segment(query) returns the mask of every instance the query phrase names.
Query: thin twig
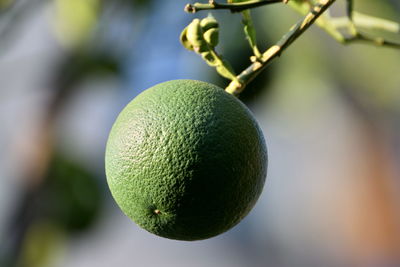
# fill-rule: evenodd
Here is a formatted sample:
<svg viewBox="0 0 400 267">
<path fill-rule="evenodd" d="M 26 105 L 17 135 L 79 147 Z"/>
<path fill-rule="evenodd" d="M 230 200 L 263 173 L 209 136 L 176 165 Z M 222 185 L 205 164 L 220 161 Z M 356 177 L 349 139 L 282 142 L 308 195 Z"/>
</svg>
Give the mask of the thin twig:
<svg viewBox="0 0 400 267">
<path fill-rule="evenodd" d="M 15 0 L 9 8 L 0 12 L 0 57 L 5 54 L 6 54 L 6 50 L 11 44 L 19 30 L 30 16 L 34 14 L 35 9 L 41 8 L 43 4 L 44 4 L 48 1 L 44 0 Z"/>
<path fill-rule="evenodd" d="M 6 1 L 4 2 L 5 1 L 1 2 L 0 0 L 0 16 L 5 13 L 7 12 L 16 5 L 17 0 L 12 0 L 14 1 L 10 1 L 8 2 Z"/>
<path fill-rule="evenodd" d="M 383 46 L 400 49 L 400 43 L 394 42 L 381 37 L 373 37 L 363 33 L 357 32 L 358 33 L 354 36 L 350 37 L 344 39 L 344 43 L 346 44 L 354 42 L 364 42 L 375 45 L 376 46 Z"/>
<path fill-rule="evenodd" d="M 265 5 L 277 3 L 287 3 L 288 0 L 251 0 L 243 2 L 231 3 L 218 3 L 214 0 L 210 0 L 209 3 L 201 3 L 187 4 L 185 7 L 185 11 L 191 13 L 195 13 L 199 11 L 206 10 L 226 9 L 231 11 L 232 12 L 240 12 L 247 9 L 258 7 Z"/>
<path fill-rule="evenodd" d="M 366 29 L 377 30 L 381 30 L 394 33 L 400 33 L 400 27 L 399 23 L 392 21 L 384 19 L 371 16 L 357 12 L 353 12 L 353 21 L 356 27 Z M 349 17 L 339 17 L 337 18 L 331 18 L 329 19 L 336 28 L 347 28 L 349 24 Z"/>
<path fill-rule="evenodd" d="M 387 32 L 400 33 L 400 25 L 394 22 L 377 18 L 366 16 L 368 15 L 361 15 L 361 18 L 359 13 L 355 12 L 354 11 L 352 23 L 347 17 L 339 18 L 321 17 L 316 23 L 319 27 L 323 29 L 337 41 L 343 44 L 349 44 L 357 42 L 361 42 L 377 46 L 383 46 L 393 48 L 400 48 L 400 43 L 398 42 L 390 41 L 382 37 L 373 37 L 361 32 L 358 28 L 369 29 L 376 29 L 383 30 Z M 350 32 L 350 36 L 346 36 L 338 30 L 339 28 L 343 28 L 348 30 Z"/>
<path fill-rule="evenodd" d="M 353 10 L 353 4 L 351 0 L 348 3 L 347 16 L 350 12 L 352 15 L 352 20 L 348 16 L 336 18 L 331 17 L 326 12 L 314 23 L 319 27 L 324 30 L 337 41 L 343 44 L 349 44 L 357 42 L 361 42 L 377 46 L 383 46 L 393 48 L 400 48 L 400 43 L 398 42 L 390 41 L 381 37 L 372 37 L 363 33 L 361 33 L 359 29 L 372 29 L 381 30 L 394 33 L 400 33 L 400 24 L 396 22 L 363 14 Z M 303 5 L 297 5 L 296 2 L 290 1 L 290 6 L 303 15 L 307 13 Z M 346 29 L 351 36 L 346 36 L 338 29 Z"/>
<path fill-rule="evenodd" d="M 272 60 L 281 55 L 282 52 L 289 46 L 309 28 L 336 0 L 320 0 L 319 3 L 312 7 L 308 14 L 300 21 L 292 27 L 290 31 L 285 35 L 273 46 L 263 53 L 261 60 L 253 63 L 246 69 L 237 76 L 237 81 L 232 81 L 224 90 L 234 95 L 238 95 L 241 91 L 242 92 L 246 85 L 257 76 L 257 74 L 265 68 Z"/>
</svg>

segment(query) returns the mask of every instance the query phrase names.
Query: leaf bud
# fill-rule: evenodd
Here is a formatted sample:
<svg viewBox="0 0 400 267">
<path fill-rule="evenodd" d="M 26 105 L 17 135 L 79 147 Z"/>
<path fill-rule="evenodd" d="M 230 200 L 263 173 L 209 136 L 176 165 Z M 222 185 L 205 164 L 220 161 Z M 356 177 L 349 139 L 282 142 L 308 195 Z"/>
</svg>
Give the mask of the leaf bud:
<svg viewBox="0 0 400 267">
<path fill-rule="evenodd" d="M 200 25 L 203 31 L 204 32 L 205 32 L 210 29 L 216 28 L 220 27 L 219 26 L 218 22 L 214 17 L 210 16 L 201 20 Z"/>
<path fill-rule="evenodd" d="M 200 25 L 200 21 L 199 19 L 195 19 L 188 25 L 187 29 L 187 33 L 186 36 L 188 41 L 195 47 L 199 47 L 203 45 L 205 42 L 203 38 L 203 33 L 202 29 Z"/>
<path fill-rule="evenodd" d="M 204 39 L 210 46 L 215 47 L 218 45 L 219 37 L 219 32 L 218 28 L 214 28 L 207 30 L 204 34 Z"/>
<path fill-rule="evenodd" d="M 187 28 L 189 27 L 185 27 L 183 31 L 181 32 L 180 37 L 180 41 L 183 46 L 187 49 L 191 51 L 194 51 L 193 45 L 191 43 L 188 39 L 187 36 Z"/>
</svg>

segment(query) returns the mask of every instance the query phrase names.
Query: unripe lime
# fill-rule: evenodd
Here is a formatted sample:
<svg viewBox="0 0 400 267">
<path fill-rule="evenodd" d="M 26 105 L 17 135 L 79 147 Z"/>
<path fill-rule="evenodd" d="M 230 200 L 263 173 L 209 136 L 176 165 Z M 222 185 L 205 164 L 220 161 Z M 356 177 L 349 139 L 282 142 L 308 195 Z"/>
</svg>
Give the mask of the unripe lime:
<svg viewBox="0 0 400 267">
<path fill-rule="evenodd" d="M 159 84 L 143 92 L 127 105 L 118 117 L 111 131 L 106 148 L 106 171 L 108 183 L 113 196 L 123 212 L 140 226 L 150 232 L 167 238 L 183 240 L 196 240 L 209 238 L 226 231 L 238 223 L 253 207 L 262 191 L 266 176 L 267 162 L 266 145 L 261 131 L 251 113 L 240 101 L 217 86 L 203 82 L 191 80 L 175 80 Z"/>
</svg>

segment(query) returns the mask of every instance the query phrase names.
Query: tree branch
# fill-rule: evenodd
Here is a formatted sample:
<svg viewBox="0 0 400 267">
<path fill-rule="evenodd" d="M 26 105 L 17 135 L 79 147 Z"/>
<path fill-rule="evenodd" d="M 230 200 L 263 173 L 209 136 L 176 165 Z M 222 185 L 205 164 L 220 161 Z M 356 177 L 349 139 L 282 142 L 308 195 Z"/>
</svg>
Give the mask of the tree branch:
<svg viewBox="0 0 400 267">
<path fill-rule="evenodd" d="M 251 0 L 243 2 L 231 3 L 218 3 L 214 0 L 210 0 L 208 4 L 202 3 L 187 4 L 185 7 L 185 11 L 189 13 L 195 13 L 199 11 L 206 10 L 226 9 L 231 11 L 232 12 L 240 12 L 244 10 L 261 6 L 270 4 L 279 3 L 286 3 L 289 1 L 287 0 Z"/>
<path fill-rule="evenodd" d="M 306 16 L 300 21 L 293 26 L 289 32 L 285 35 L 273 46 L 263 53 L 261 60 L 255 62 L 237 76 L 237 80 L 230 83 L 224 90 L 234 95 L 240 94 L 248 83 L 254 79 L 273 59 L 280 56 L 283 51 L 288 47 L 310 27 L 336 0 L 320 0 L 319 3 L 312 7 Z"/>
</svg>

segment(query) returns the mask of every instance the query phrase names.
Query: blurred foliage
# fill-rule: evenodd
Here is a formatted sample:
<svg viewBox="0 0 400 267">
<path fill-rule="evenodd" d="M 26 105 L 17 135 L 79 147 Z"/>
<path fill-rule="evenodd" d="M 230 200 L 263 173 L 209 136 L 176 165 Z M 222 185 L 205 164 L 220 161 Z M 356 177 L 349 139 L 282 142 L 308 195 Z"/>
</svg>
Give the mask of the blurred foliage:
<svg viewBox="0 0 400 267">
<path fill-rule="evenodd" d="M 55 18 L 56 34 L 61 43 L 68 48 L 78 48 L 92 39 L 95 32 L 101 21 L 103 14 L 108 10 L 112 10 L 116 8 L 117 10 L 126 9 L 135 11 L 136 10 L 148 7 L 154 2 L 150 0 L 118 0 L 114 1 L 92 0 L 55 0 Z"/>
<path fill-rule="evenodd" d="M 1 11 L 10 7 L 14 2 L 14 0 L 0 0 L 0 11 Z"/>
<path fill-rule="evenodd" d="M 74 83 L 78 83 L 89 76 L 104 75 L 114 75 L 120 73 L 121 69 L 118 60 L 113 56 L 107 54 L 107 51 L 100 51 L 84 49 L 86 50 L 82 50 L 74 51 L 67 56 L 65 59 L 59 66 L 57 78 L 61 79 L 58 82 L 60 89 L 67 87 L 73 87 Z"/>
<path fill-rule="evenodd" d="M 143 7 L 151 5 L 154 1 L 150 0 L 128 0 L 130 1 L 132 6 L 135 7 Z"/>
<path fill-rule="evenodd" d="M 82 233 L 91 228 L 100 216 L 103 205 L 103 193 L 98 177 L 79 164 L 61 155 L 56 155 L 52 160 L 44 181 L 38 188 L 28 188 L 22 193 L 14 210 L 15 214 L 10 219 L 8 231 L 0 244 L 0 266 L 9 267 L 13 266 L 30 267 L 54 266 L 48 263 L 57 255 L 56 249 L 64 243 L 69 235 Z"/>
<path fill-rule="evenodd" d="M 19 260 L 17 264 L 18 267 L 39 267 L 52 266 L 52 261 L 55 257 L 57 255 L 56 251 L 64 240 L 65 239 L 65 235 L 61 229 L 57 226 L 48 221 L 40 221 L 31 225 L 28 230 L 26 235 Z"/>
<path fill-rule="evenodd" d="M 57 34 L 62 43 L 69 47 L 72 46 L 79 46 L 91 37 L 93 28 L 94 28 L 98 21 L 101 4 L 100 0 L 56 0 L 56 20 Z"/>
<path fill-rule="evenodd" d="M 74 162 L 58 155 L 53 159 L 48 172 L 47 178 L 41 192 L 39 202 L 40 210 L 39 208 L 40 217 L 46 218 L 67 231 L 72 232 L 79 232 L 87 229 L 95 222 L 99 215 L 102 207 L 102 198 L 101 189 L 96 177 L 92 173 L 88 172 L 85 168 Z"/>
</svg>

